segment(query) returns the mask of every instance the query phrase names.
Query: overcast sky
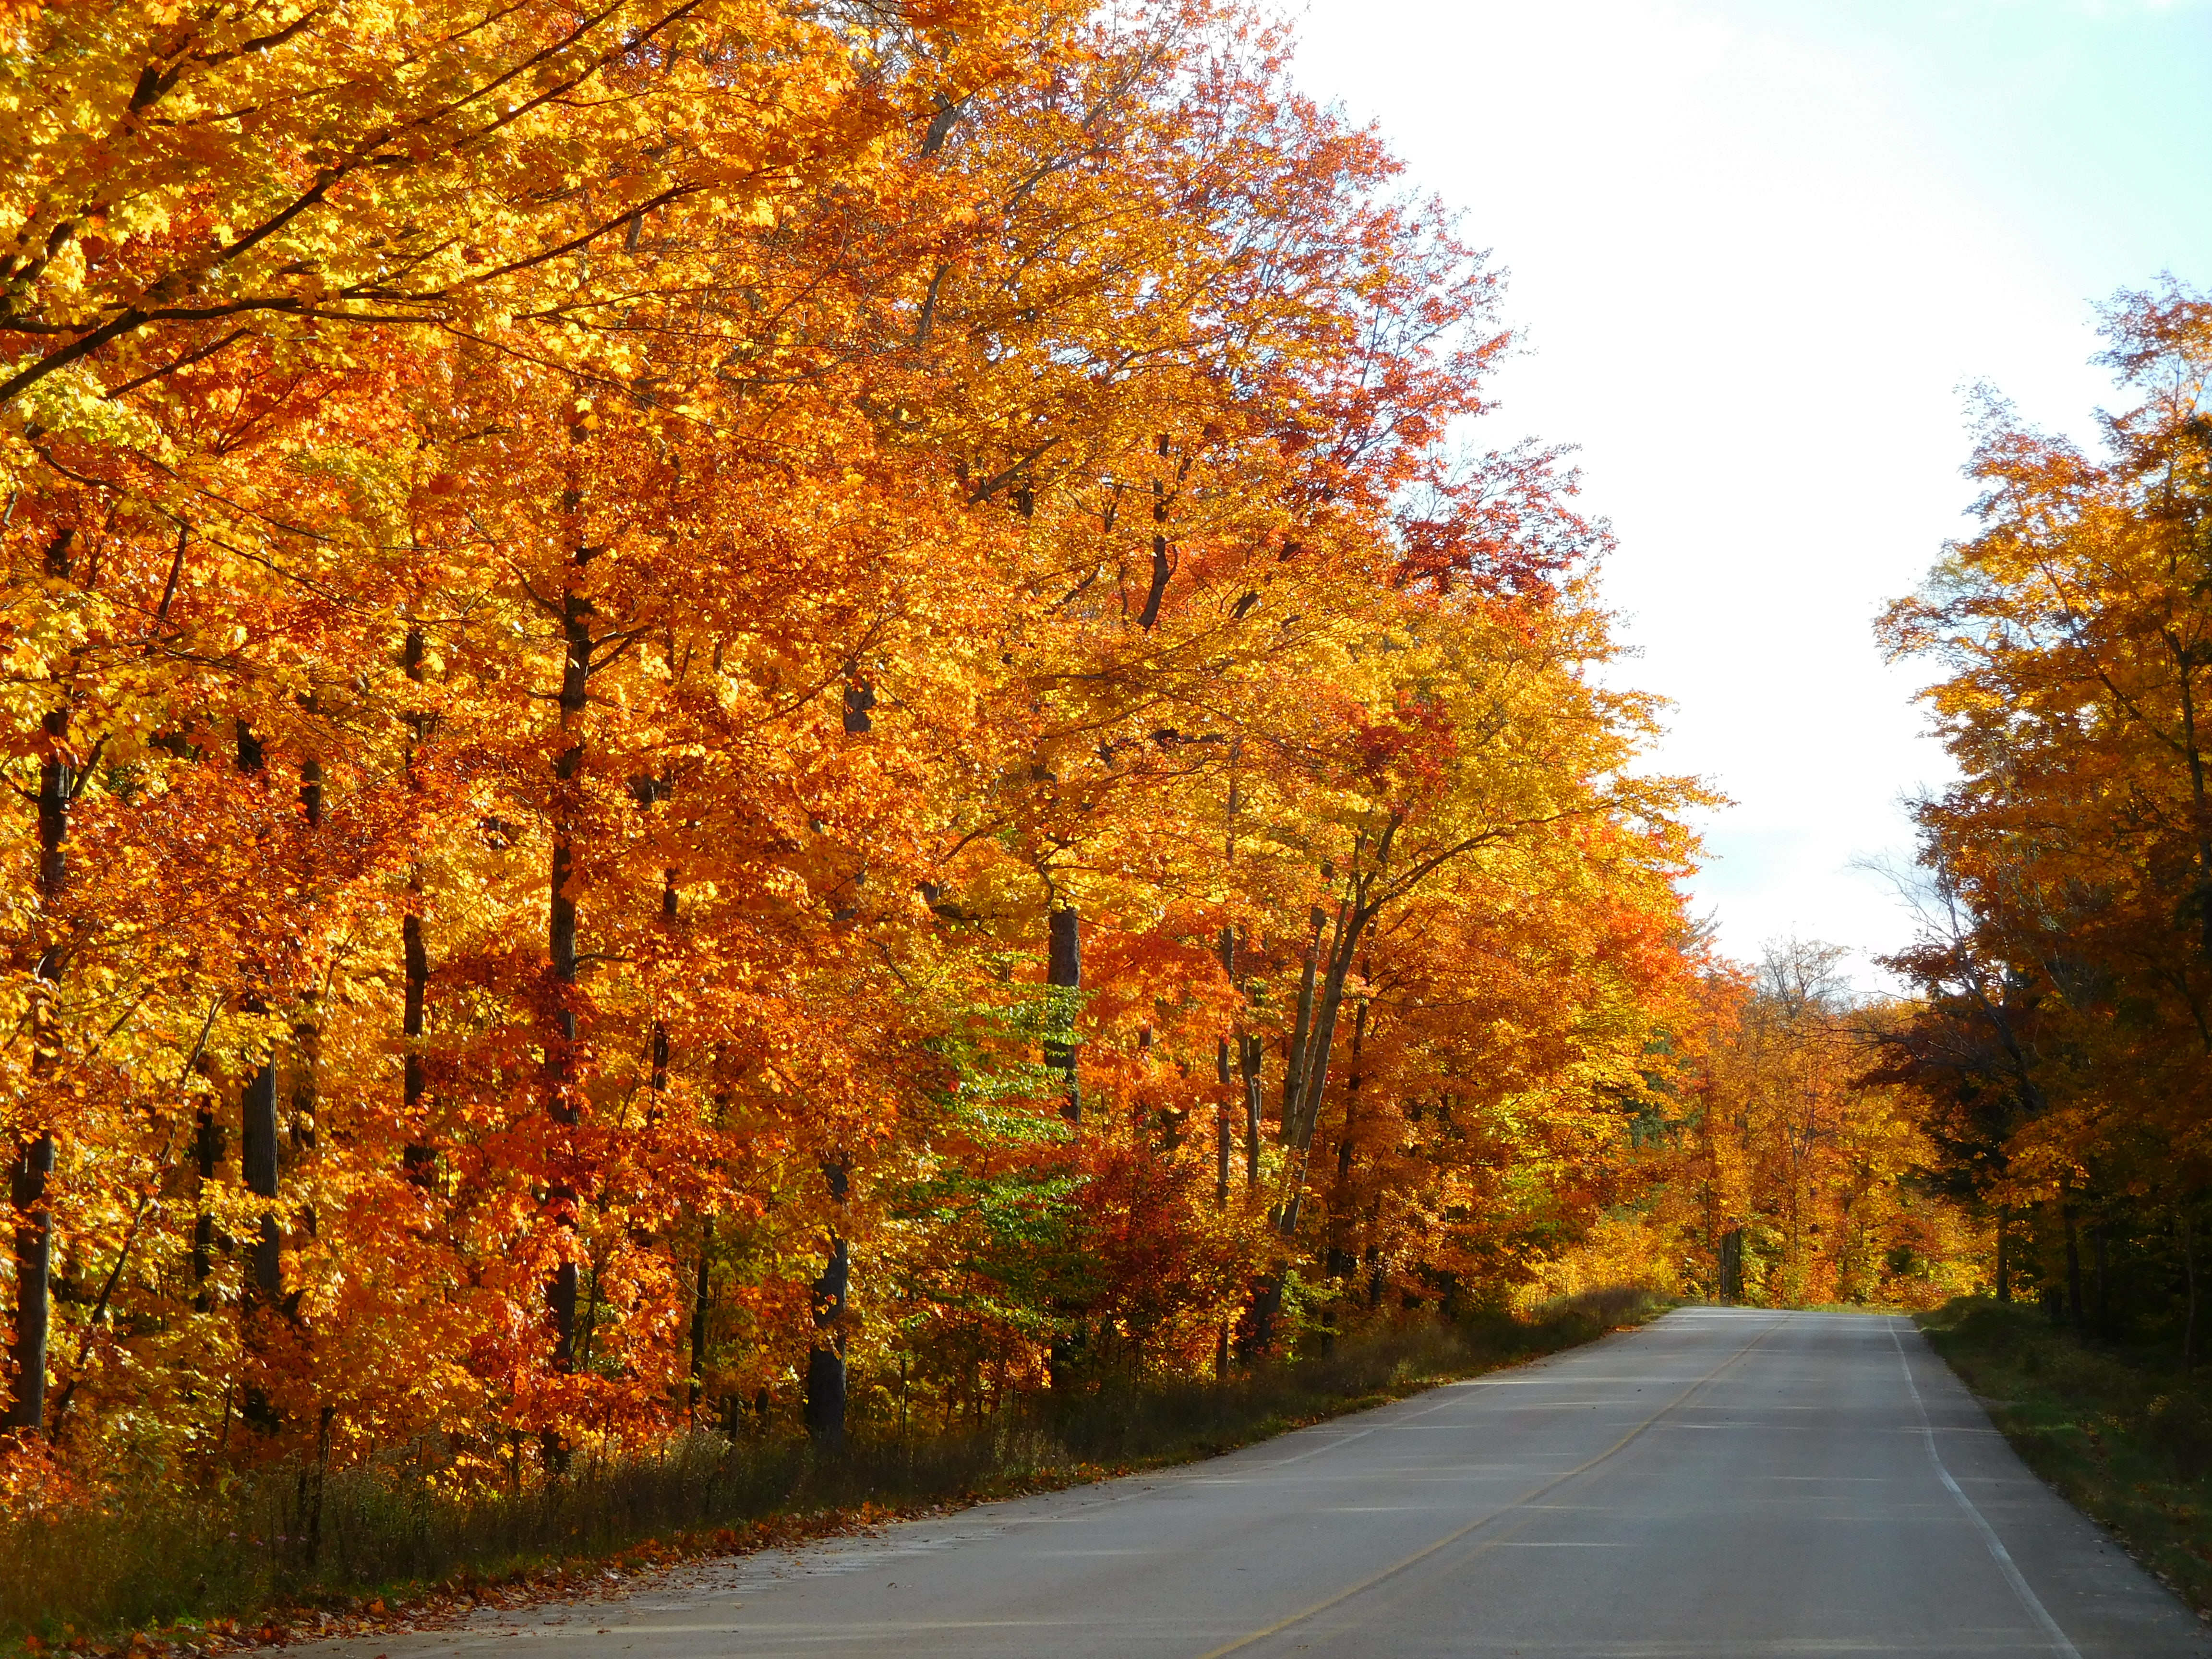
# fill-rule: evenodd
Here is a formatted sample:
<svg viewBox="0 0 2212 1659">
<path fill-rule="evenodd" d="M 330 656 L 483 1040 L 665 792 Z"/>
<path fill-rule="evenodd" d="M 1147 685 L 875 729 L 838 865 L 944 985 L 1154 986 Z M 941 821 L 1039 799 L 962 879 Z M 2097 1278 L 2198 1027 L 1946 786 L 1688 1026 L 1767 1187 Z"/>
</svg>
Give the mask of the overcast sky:
<svg viewBox="0 0 2212 1659">
<path fill-rule="evenodd" d="M 1852 946 L 1862 984 L 1877 983 L 1865 956 L 1903 944 L 1908 924 L 1879 882 L 1853 869 L 1854 860 L 1910 854 L 1900 796 L 1947 775 L 1911 696 L 1922 676 L 1881 663 L 1869 628 L 1884 599 L 1911 589 L 1965 520 L 1963 387 L 1991 380 L 2039 423 L 2086 437 L 2111 382 L 2094 366 L 2093 301 L 2172 272 L 2212 287 L 2212 4 L 2168 0 L 1287 0 L 1300 25 L 1299 79 L 1308 90 L 1382 126 L 1419 186 L 1463 210 L 1463 232 L 1513 274 L 1507 309 L 1530 349 L 1502 376 L 1493 435 L 1529 431 L 1581 445 L 1589 504 L 1611 518 L 1621 541 L 1604 586 L 1640 657 L 1626 677 L 1674 701 L 1662 766 L 1702 775 L 1735 803 L 1703 822 L 1708 856 L 1693 892 L 1737 957 L 1788 933 Z"/>
</svg>

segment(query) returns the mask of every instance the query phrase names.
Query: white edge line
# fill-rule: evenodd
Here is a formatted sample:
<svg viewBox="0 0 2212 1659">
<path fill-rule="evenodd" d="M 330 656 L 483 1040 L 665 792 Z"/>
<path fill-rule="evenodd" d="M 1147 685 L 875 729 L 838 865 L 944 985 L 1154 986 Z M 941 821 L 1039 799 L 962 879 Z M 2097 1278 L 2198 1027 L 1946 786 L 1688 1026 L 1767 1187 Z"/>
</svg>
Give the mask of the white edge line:
<svg viewBox="0 0 2212 1659">
<path fill-rule="evenodd" d="M 1942 1459 L 1925 1407 L 1916 1383 L 1893 1318 L 1888 1327 L 1920 1423 L 1928 1455 L 1943 1484 L 1977 1528 L 1992 1559 L 2025 1608 L 2043 1632 L 2052 1650 L 2065 1659 L 2081 1659 L 2081 1656 L 2030 1586 L 1993 1528 L 1951 1474 Z"/>
</svg>

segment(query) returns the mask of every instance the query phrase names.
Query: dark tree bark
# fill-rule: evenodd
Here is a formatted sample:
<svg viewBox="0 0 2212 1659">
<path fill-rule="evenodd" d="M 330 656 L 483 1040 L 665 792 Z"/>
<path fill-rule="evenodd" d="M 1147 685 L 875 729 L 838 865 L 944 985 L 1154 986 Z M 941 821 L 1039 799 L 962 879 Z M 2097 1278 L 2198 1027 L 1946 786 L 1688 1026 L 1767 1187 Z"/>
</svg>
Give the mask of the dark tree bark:
<svg viewBox="0 0 2212 1659">
<path fill-rule="evenodd" d="M 714 1229 L 712 1215 L 702 1218 L 700 1246 L 696 1263 L 690 1340 L 689 1392 L 688 1407 L 695 1418 L 703 1385 L 705 1354 L 710 1309 L 710 1274 Z"/>
<path fill-rule="evenodd" d="M 539 601 L 558 623 L 563 650 L 556 720 L 561 745 L 554 763 L 548 896 L 548 945 L 555 1015 L 543 1036 L 544 1089 L 549 1116 L 560 1131 L 572 1130 L 580 1121 L 582 1097 L 578 1078 L 579 1022 L 575 1006 L 580 962 L 576 853 L 585 811 L 581 780 L 586 753 L 585 723 L 591 675 L 616 659 L 636 635 L 611 629 L 594 636 L 592 624 L 599 613 L 584 585 L 586 566 L 606 549 L 586 543 L 581 466 L 574 466 L 560 503 L 571 549 L 557 603 Z M 547 1177 L 546 1215 L 563 1237 L 562 1259 L 547 1282 L 546 1298 L 554 1336 L 551 1364 L 556 1373 L 572 1373 L 576 1364 L 579 1275 L 574 1256 L 580 1193 L 574 1135 L 556 1134 Z M 558 1431 L 548 1427 L 540 1439 L 548 1469 L 565 1472 L 568 1449 Z M 572 453 L 588 441 L 592 428 L 580 420 L 569 428 Z"/>
<path fill-rule="evenodd" d="M 295 1151 L 313 1153 L 317 1143 L 316 1112 L 319 1102 L 320 1036 L 318 994 L 311 984 L 300 993 L 293 1029 L 295 1070 L 291 1099 L 290 1132 Z M 300 796 L 303 816 L 310 830 L 320 827 L 324 813 L 323 772 L 319 762 L 311 757 L 301 760 Z M 301 1206 L 301 1224 L 311 1236 L 318 1224 L 312 1206 Z M 299 1296 L 295 1291 L 288 1309 L 295 1319 Z"/>
<path fill-rule="evenodd" d="M 574 1077 L 578 1023 L 571 999 L 578 980 L 578 910 L 574 889 L 574 847 L 580 807 L 576 784 L 583 767 L 585 747 L 581 731 L 593 642 L 589 630 L 590 601 L 572 587 L 563 594 L 563 673 L 558 703 L 561 731 L 569 738 L 556 757 L 555 817 L 549 880 L 549 953 L 558 1009 L 545 1045 L 549 1113 L 558 1126 L 573 1128 L 580 1120 Z M 553 1363 L 557 1372 L 573 1371 L 575 1357 L 578 1271 L 572 1255 L 566 1255 L 548 1284 L 548 1303 L 555 1329 Z M 549 1184 L 549 1208 L 553 1221 L 566 1232 L 575 1229 L 577 1194 L 572 1180 L 562 1176 Z M 556 1155 L 565 1164 L 568 1149 L 563 1146 Z"/>
<path fill-rule="evenodd" d="M 1248 1192 L 1256 1194 L 1260 1185 L 1262 1122 L 1261 1060 L 1263 1046 L 1257 1034 L 1240 1036 L 1240 1055 L 1244 1091 L 1246 1177 Z"/>
<path fill-rule="evenodd" d="M 273 1202 L 278 1195 L 276 1055 L 272 1050 L 256 1070 L 241 1097 L 241 1173 L 250 1193 Z M 248 1298 L 256 1304 L 274 1304 L 281 1296 L 281 1230 L 271 1207 L 262 1213 L 253 1249 L 253 1269 Z M 258 774 L 266 769 L 264 742 L 246 721 L 236 723 L 236 769 L 242 774 Z M 259 998 L 248 999 L 258 1012 Z"/>
<path fill-rule="evenodd" d="M 1352 1233 L 1352 1178 L 1354 1166 L 1359 1093 L 1363 1080 L 1359 1063 L 1370 1012 L 1369 1003 L 1363 998 L 1355 1009 L 1354 1030 L 1345 1092 L 1345 1122 L 1339 1143 L 1335 1178 L 1330 1201 L 1331 1241 L 1328 1268 L 1330 1277 L 1347 1276 L 1358 1264 Z"/>
<path fill-rule="evenodd" d="M 2212 963 L 2212 793 L 2209 793 L 2204 758 L 2197 733 L 2194 675 L 2203 651 L 2200 644 L 2193 649 L 2168 630 L 2164 637 L 2177 665 L 2182 718 L 2182 744 L 2191 779 L 2197 866 L 2193 908 L 2197 912 L 2199 957 Z"/>
<path fill-rule="evenodd" d="M 409 875 L 410 909 L 402 920 L 403 988 L 403 1121 L 410 1138 L 402 1152 L 403 1171 L 409 1182 L 428 1190 L 436 1180 L 436 1152 L 427 1133 L 428 1076 L 424 1045 L 428 963 L 422 912 L 423 890 L 420 864 L 410 866 Z M 413 710 L 405 717 L 410 733 L 403 762 L 411 787 L 419 793 L 423 787 L 417 768 L 418 750 L 427 734 L 427 717 Z M 403 645 L 402 666 L 409 680 L 419 686 L 424 680 L 425 636 L 420 626 L 410 626 Z"/>
<path fill-rule="evenodd" d="M 9 1182 L 17 1306 L 11 1348 L 15 1378 L 3 1426 L 33 1432 L 43 1427 L 51 1316 L 50 1292 L 52 1227 L 47 1187 L 56 1163 L 56 1140 L 50 1127 L 25 1136 L 17 1144 Z M 34 964 L 31 1023 L 33 1088 L 41 1094 L 55 1067 L 59 1036 L 55 1006 L 65 947 L 59 933 L 69 872 L 65 843 L 80 777 L 70 741 L 71 711 L 65 706 L 47 711 L 42 718 L 36 811 L 39 848 L 38 884 L 42 942 Z M 50 541 L 43 557 L 44 574 L 52 581 L 73 580 L 74 529 L 63 529 Z"/>
<path fill-rule="evenodd" d="M 1231 1036 L 1225 1032 L 1217 1039 L 1217 1082 L 1221 1093 L 1217 1104 L 1216 1170 L 1216 1206 L 1225 1209 L 1230 1189 L 1232 1159 L 1231 1099 L 1233 1089 Z M 1235 953 L 1233 932 L 1225 925 L 1220 932 L 1219 953 L 1224 975 L 1235 984 Z"/>
<path fill-rule="evenodd" d="M 276 1070 L 273 1059 L 258 1069 L 243 1095 L 242 1174 L 248 1190 L 256 1196 L 272 1201 L 278 1196 L 278 1156 L 276 1110 Z M 275 1305 L 281 1295 L 281 1230 L 272 1210 L 263 1211 L 253 1249 L 252 1290 L 257 1304 Z"/>
<path fill-rule="evenodd" d="M 842 700 L 842 723 L 843 731 L 849 735 L 865 734 L 872 731 L 872 711 L 878 702 L 872 684 L 854 669 L 848 669 Z"/>
<path fill-rule="evenodd" d="M 1310 915 L 1310 935 L 1304 955 L 1292 1031 L 1285 1055 L 1283 1102 L 1278 1127 L 1278 1140 L 1288 1145 L 1294 1134 L 1297 1109 L 1301 1099 L 1306 1052 L 1311 1031 L 1316 981 L 1322 931 L 1328 924 L 1327 910 L 1316 903 Z"/>
<path fill-rule="evenodd" d="M 849 1167 L 841 1159 L 824 1165 L 824 1174 L 837 1217 L 831 1232 L 823 1271 L 812 1285 L 813 1334 L 805 1382 L 805 1422 L 811 1437 L 820 1450 L 834 1453 L 842 1449 L 846 1419 L 848 1340 L 845 1318 L 850 1297 L 850 1255 L 848 1241 L 843 1235 L 842 1214 L 849 1195 Z"/>
<path fill-rule="evenodd" d="M 1997 1207 L 1996 1227 L 1996 1298 L 2001 1304 L 2009 1304 L 2011 1297 L 2008 1271 L 2008 1206 L 2001 1205 Z"/>
<path fill-rule="evenodd" d="M 1285 1238 L 1296 1234 L 1304 1194 L 1305 1169 L 1328 1082 L 1334 1038 L 1348 979 L 1368 925 L 1376 911 L 1365 890 L 1372 877 L 1355 877 L 1351 893 L 1340 902 L 1324 958 L 1326 964 L 1303 1063 L 1304 1071 L 1289 1137 L 1293 1156 L 1293 1182 L 1278 1226 Z"/>
<path fill-rule="evenodd" d="M 1060 905 L 1050 910 L 1048 920 L 1048 985 L 1057 989 L 1079 993 L 1082 984 L 1079 913 L 1073 905 Z M 1078 1042 L 1072 1039 L 1066 1042 L 1054 1041 L 1044 1044 L 1044 1063 L 1064 1074 L 1066 1092 L 1062 1111 L 1070 1122 L 1080 1122 L 1081 1110 Z"/>
<path fill-rule="evenodd" d="M 45 1203 L 47 1179 L 55 1166 L 55 1142 L 51 1133 L 41 1133 L 22 1146 L 11 1176 L 10 1196 L 16 1212 L 15 1248 L 19 1301 L 12 1354 L 15 1367 L 13 1395 L 4 1424 L 10 1430 L 34 1431 L 43 1426 L 50 1313 L 48 1289 L 52 1235 L 51 1215 Z"/>
<path fill-rule="evenodd" d="M 651 1022 L 649 1037 L 650 1056 L 648 1125 L 658 1122 L 669 1083 L 672 1053 L 671 1038 L 665 1022 L 657 1016 Z M 678 918 L 678 869 L 664 868 L 659 920 L 664 929 L 672 934 Z M 640 781 L 635 790 L 642 809 L 649 811 L 654 803 L 666 798 L 666 786 L 650 779 Z"/>
<path fill-rule="evenodd" d="M 1176 490 L 1171 490 L 1164 477 L 1152 479 L 1152 520 L 1155 530 L 1152 545 L 1151 569 L 1146 597 L 1139 617 L 1139 627 L 1148 633 L 1157 625 L 1166 591 L 1175 568 L 1167 532 L 1170 505 L 1189 471 L 1192 459 L 1187 454 L 1176 473 Z M 1170 438 L 1163 433 L 1156 439 L 1156 453 L 1163 461 L 1171 455 Z"/>
<path fill-rule="evenodd" d="M 410 1134 L 425 1138 L 410 1139 L 403 1152 L 403 1170 L 408 1181 L 420 1188 L 429 1188 L 436 1179 L 436 1152 L 427 1138 L 424 1119 L 428 1083 L 425 1057 L 422 1052 L 428 966 L 421 915 L 410 912 L 402 919 L 402 939 L 404 974 L 403 1038 L 406 1045 L 403 1062 L 404 1121 Z M 419 883 L 410 883 L 419 894 Z"/>
</svg>

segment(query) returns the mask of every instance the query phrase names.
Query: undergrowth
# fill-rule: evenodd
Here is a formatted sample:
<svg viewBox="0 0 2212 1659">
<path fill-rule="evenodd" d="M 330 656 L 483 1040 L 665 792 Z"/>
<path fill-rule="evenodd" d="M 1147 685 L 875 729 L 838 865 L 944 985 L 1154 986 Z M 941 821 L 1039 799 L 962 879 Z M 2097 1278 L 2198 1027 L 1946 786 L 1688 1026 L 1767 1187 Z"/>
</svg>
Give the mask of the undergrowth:
<svg viewBox="0 0 2212 1659">
<path fill-rule="evenodd" d="M 692 1433 L 647 1454 L 580 1468 L 566 1479 L 501 1492 L 454 1494 L 395 1459 L 323 1476 L 301 1468 L 270 1468 L 219 1490 L 123 1489 L 94 1507 L 0 1522 L 0 1640 L 9 1646 L 99 1648 L 132 1631 L 165 1627 L 184 1649 L 221 1648 L 225 1630 L 266 1636 L 441 1591 L 472 1595 L 486 1586 L 523 1581 L 558 1593 L 564 1567 L 645 1550 L 645 1559 L 753 1546 L 848 1518 L 877 1519 L 941 1503 L 1012 1495 L 1223 1452 L 1285 1430 L 1582 1342 L 1663 1310 L 1647 1292 L 1609 1290 L 1563 1300 L 1532 1318 L 1415 1326 L 1338 1344 L 1319 1356 L 1256 1367 L 1226 1382 L 1168 1382 L 1033 1398 L 972 1435 L 914 1441 L 854 1438 L 838 1456 L 818 1455 L 804 1440 Z"/>
<path fill-rule="evenodd" d="M 2107 1526 L 2134 1553 L 2201 1613 L 2212 1609 L 2212 1376 L 2203 1365 L 2186 1376 L 2172 1353 L 2081 1341 L 2028 1306 L 1960 1297 L 1921 1319 L 1923 1330 L 2029 1466 L 2075 1504 Z"/>
</svg>

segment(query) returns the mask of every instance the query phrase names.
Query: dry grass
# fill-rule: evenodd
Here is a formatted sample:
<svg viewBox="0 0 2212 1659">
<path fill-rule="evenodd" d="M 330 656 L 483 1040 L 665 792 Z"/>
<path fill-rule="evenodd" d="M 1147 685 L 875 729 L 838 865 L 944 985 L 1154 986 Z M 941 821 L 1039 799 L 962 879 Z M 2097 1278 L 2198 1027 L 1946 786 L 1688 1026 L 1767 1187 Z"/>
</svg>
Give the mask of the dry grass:
<svg viewBox="0 0 2212 1659">
<path fill-rule="evenodd" d="M 2203 1367 L 2186 1378 L 2171 1353 L 2082 1342 L 2025 1305 L 1962 1297 L 1922 1318 L 1923 1329 L 2031 1468 L 2074 1504 L 2109 1527 L 2134 1554 L 2201 1613 L 2212 1609 L 2212 1376 Z"/>
</svg>

